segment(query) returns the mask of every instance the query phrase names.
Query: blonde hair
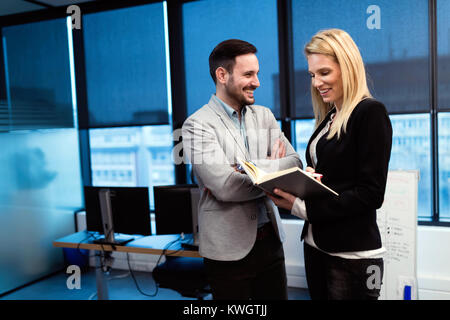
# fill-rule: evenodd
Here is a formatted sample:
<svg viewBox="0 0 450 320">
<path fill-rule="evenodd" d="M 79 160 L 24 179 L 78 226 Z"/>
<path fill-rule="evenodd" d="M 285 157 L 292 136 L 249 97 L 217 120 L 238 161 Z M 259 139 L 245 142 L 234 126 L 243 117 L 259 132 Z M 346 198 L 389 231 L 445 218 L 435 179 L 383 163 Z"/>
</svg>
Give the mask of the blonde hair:
<svg viewBox="0 0 450 320">
<path fill-rule="evenodd" d="M 343 102 L 341 108 L 334 119 L 333 124 L 329 133 L 327 139 L 331 139 L 335 134 L 339 138 L 341 133 L 346 131 L 347 122 L 352 112 L 358 103 L 363 99 L 372 97 L 370 93 L 367 85 L 365 69 L 361 55 L 357 46 L 348 33 L 339 29 L 330 29 L 321 31 L 314 35 L 310 41 L 305 47 L 304 52 L 306 56 L 313 54 L 323 54 L 331 57 L 340 65 L 343 90 Z M 318 126 L 332 108 L 334 106 L 324 102 L 317 89 L 311 84 L 311 90 L 313 109 L 316 121 L 315 126 Z"/>
</svg>

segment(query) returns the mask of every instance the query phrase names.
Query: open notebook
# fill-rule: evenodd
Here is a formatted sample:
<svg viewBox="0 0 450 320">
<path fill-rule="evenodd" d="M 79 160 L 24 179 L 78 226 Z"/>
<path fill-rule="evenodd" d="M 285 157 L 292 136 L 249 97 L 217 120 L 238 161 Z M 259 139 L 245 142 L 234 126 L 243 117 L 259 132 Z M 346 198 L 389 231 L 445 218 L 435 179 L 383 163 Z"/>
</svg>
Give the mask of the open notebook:
<svg viewBox="0 0 450 320">
<path fill-rule="evenodd" d="M 333 195 L 337 196 L 339 194 L 314 178 L 312 174 L 297 167 L 294 167 L 279 171 L 268 173 L 257 167 L 254 163 L 238 158 L 239 163 L 255 185 L 265 191 L 273 194 L 273 189 L 278 188 L 294 195 L 302 199 L 306 199 L 310 197 L 324 195 Z"/>
</svg>

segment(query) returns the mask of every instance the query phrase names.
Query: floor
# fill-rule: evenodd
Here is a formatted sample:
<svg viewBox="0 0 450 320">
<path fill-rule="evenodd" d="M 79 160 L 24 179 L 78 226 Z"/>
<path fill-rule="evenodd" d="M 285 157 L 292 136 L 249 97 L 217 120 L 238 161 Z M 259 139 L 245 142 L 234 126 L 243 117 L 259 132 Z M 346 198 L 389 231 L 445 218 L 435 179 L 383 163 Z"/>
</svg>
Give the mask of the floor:
<svg viewBox="0 0 450 320">
<path fill-rule="evenodd" d="M 67 281 L 70 275 L 62 271 L 37 282 L 10 293 L 1 297 L 0 300 L 97 300 L 96 287 L 95 268 L 90 268 L 81 272 L 80 283 L 80 288 L 68 289 Z M 191 300 L 195 299 L 184 297 L 174 290 L 159 288 L 154 297 L 150 297 L 143 294 L 154 295 L 156 288 L 151 273 L 147 272 L 133 272 L 136 283 L 128 270 L 112 270 L 107 277 L 108 294 L 110 300 Z M 307 289 L 290 287 L 288 290 L 289 300 L 310 300 Z M 211 294 L 204 299 L 211 299 Z"/>
</svg>

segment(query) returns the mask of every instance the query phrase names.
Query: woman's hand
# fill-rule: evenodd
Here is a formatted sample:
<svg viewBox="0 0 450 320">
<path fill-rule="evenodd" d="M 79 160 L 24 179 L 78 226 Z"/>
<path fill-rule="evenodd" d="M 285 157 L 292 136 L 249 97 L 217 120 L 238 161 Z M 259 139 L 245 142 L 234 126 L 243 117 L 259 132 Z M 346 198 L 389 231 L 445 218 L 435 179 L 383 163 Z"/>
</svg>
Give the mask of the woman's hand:
<svg viewBox="0 0 450 320">
<path fill-rule="evenodd" d="M 266 192 L 266 194 L 278 207 L 286 209 L 290 211 L 291 211 L 296 198 L 295 196 L 289 193 L 285 192 L 280 189 L 276 188 L 275 190 L 274 188 L 274 192 L 278 197 L 273 196 L 273 195 Z"/>
<path fill-rule="evenodd" d="M 312 177 L 318 181 L 321 182 L 322 175 L 321 174 L 317 174 L 315 173 L 315 169 L 311 167 L 307 166 L 305 170 L 307 172 L 312 173 L 310 174 L 314 174 L 316 175 Z"/>
<path fill-rule="evenodd" d="M 311 173 L 315 173 L 315 169 L 311 167 L 307 166 L 305 170 L 306 171 Z"/>
</svg>

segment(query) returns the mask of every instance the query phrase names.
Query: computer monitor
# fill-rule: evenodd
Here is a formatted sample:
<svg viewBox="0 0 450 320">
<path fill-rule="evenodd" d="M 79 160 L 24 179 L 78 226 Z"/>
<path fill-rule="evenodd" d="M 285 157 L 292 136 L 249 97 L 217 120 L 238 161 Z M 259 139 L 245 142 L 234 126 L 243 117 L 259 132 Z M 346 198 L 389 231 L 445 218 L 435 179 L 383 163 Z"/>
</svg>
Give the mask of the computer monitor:
<svg viewBox="0 0 450 320">
<path fill-rule="evenodd" d="M 198 246 L 198 222 L 197 217 L 198 203 L 200 196 L 200 190 L 196 184 L 186 184 L 184 185 L 154 186 L 155 221 L 157 234 L 193 234 L 193 244 Z"/>
<path fill-rule="evenodd" d="M 116 233 L 131 235 L 151 235 L 150 211 L 148 187 L 96 187 L 88 186 L 84 188 L 87 227 L 87 231 L 94 232 L 98 232 L 105 235 L 106 240 L 103 242 L 111 242 L 111 237 Z M 128 237 L 121 242 L 126 242 L 132 240 L 132 237 Z M 117 244 L 119 241 L 112 241 Z"/>
</svg>

